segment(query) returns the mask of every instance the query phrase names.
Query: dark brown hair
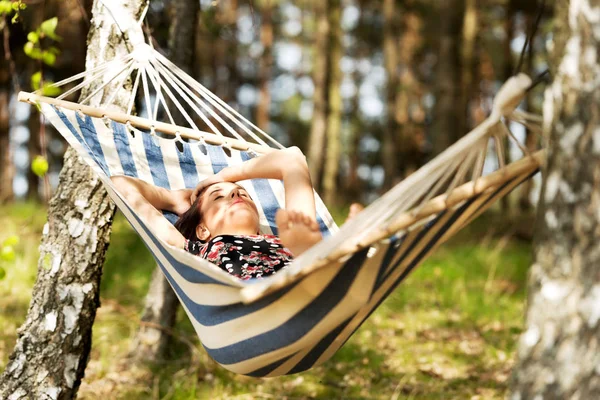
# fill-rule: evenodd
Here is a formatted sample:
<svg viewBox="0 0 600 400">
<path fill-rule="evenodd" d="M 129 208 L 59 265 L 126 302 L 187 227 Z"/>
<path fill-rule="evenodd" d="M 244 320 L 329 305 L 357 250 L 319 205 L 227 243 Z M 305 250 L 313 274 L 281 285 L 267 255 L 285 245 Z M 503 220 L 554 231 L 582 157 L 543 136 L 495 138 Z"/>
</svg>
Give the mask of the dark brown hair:
<svg viewBox="0 0 600 400">
<path fill-rule="evenodd" d="M 174 225 L 177 230 L 183 235 L 185 239 L 192 241 L 201 241 L 196 234 L 196 229 L 202 220 L 203 216 L 201 210 L 202 196 L 210 186 L 208 186 L 200 192 L 195 200 L 187 211 L 181 215 Z"/>
<path fill-rule="evenodd" d="M 207 186 L 199 193 L 196 199 L 188 210 L 180 216 L 174 225 L 177 230 L 183 235 L 185 239 L 192 241 L 199 241 L 204 242 L 197 237 L 196 232 L 197 226 L 202 222 L 203 216 L 201 211 L 202 197 L 203 195 L 210 186 Z M 239 187 L 243 189 L 241 185 L 235 184 Z"/>
</svg>

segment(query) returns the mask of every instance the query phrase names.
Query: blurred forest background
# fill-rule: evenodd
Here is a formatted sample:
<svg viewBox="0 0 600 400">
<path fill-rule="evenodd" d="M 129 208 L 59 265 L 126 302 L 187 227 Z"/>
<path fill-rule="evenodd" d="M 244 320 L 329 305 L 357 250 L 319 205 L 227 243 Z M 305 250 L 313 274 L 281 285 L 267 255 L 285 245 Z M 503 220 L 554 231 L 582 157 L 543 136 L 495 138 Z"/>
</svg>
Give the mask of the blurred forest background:
<svg viewBox="0 0 600 400">
<path fill-rule="evenodd" d="M 145 29 L 156 47 L 216 94 L 286 146 L 297 145 L 306 153 L 316 189 L 336 216 L 341 216 L 352 201 L 370 202 L 460 138 L 489 114 L 495 92 L 518 69 L 534 77 L 547 69 L 547 51 L 552 41 L 552 4 L 541 10 L 535 0 L 380 0 L 267 1 L 215 0 L 150 0 Z M 121 218 L 116 221 L 105 268 L 90 364 L 80 392 L 80 398 L 204 398 L 503 398 L 522 322 L 526 271 L 531 261 L 531 218 L 537 198 L 536 180 L 526 184 L 474 226 L 456 238 L 417 271 L 329 363 L 301 376 L 259 380 L 235 376 L 213 364 L 206 356 L 181 312 L 167 357 L 149 366 L 123 364 L 130 349 L 154 266 L 151 257 Z M 40 116 L 36 108 L 16 102 L 18 90 L 32 91 L 83 71 L 92 0 L 27 0 L 16 21 L 4 0 L 0 1 L 0 215 L 3 258 L 0 297 L 8 300 L 0 313 L 0 367 L 4 367 L 16 340 L 16 330 L 25 316 L 36 271 L 36 251 L 45 218 L 45 205 L 56 187 L 66 143 Z M 540 114 L 543 86 L 531 91 L 522 108 Z M 534 135 L 516 125 L 513 131 L 526 147 L 536 147 Z M 521 157 L 518 148 L 506 148 L 506 160 Z M 529 34 L 534 39 L 520 64 L 521 51 Z M 495 168 L 493 158 L 485 168 Z"/>
</svg>

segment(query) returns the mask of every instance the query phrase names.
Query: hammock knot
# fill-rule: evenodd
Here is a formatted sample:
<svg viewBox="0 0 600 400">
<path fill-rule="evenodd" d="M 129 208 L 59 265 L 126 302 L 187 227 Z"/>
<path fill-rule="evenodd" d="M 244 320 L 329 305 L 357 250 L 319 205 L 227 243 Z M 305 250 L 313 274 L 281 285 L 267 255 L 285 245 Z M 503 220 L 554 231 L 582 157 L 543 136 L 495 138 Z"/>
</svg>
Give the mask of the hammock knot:
<svg viewBox="0 0 600 400">
<path fill-rule="evenodd" d="M 533 80 L 523 73 L 519 73 L 519 74 L 508 79 L 504 85 L 500 89 L 494 100 L 492 111 L 492 115 L 494 115 L 498 118 L 502 116 L 506 117 L 512 114 L 523 99 L 525 97 L 527 89 L 531 86 Z"/>
</svg>

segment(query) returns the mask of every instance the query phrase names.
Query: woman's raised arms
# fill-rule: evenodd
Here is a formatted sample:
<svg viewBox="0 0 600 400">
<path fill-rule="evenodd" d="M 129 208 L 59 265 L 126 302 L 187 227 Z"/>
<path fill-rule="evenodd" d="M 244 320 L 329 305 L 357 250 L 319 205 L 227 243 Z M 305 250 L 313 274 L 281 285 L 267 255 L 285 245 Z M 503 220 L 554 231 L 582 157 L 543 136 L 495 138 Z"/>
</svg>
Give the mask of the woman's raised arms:
<svg viewBox="0 0 600 400">
<path fill-rule="evenodd" d="M 181 233 L 167 220 L 159 210 L 163 210 L 173 212 L 180 215 L 186 211 L 191 205 L 190 201 L 191 189 L 170 191 L 166 189 L 149 184 L 139 179 L 126 176 L 112 176 L 111 180 L 121 195 L 125 198 L 138 214 L 141 217 L 152 227 L 154 231 L 162 240 L 175 247 L 183 248 L 185 244 L 185 240 Z"/>
<path fill-rule="evenodd" d="M 316 221 L 316 211 L 312 184 L 306 158 L 296 146 L 274 151 L 247 161 L 239 165 L 227 167 L 216 174 L 200 182 L 193 192 L 191 201 L 194 201 L 197 195 L 207 186 L 220 182 L 236 182 L 241 180 L 262 178 L 283 180 L 285 195 L 285 211 L 293 211 L 301 213 Z"/>
</svg>

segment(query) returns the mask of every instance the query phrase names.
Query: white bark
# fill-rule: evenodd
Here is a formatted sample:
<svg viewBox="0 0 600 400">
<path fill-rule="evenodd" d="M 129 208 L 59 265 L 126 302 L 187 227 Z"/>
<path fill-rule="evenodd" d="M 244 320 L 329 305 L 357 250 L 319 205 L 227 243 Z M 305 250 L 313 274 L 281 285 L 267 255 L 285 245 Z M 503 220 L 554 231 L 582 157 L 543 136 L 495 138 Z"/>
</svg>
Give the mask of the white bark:
<svg viewBox="0 0 600 400">
<path fill-rule="evenodd" d="M 513 375 L 511 399 L 600 399 L 600 145 L 600 67 L 598 58 L 600 53 L 600 0 L 572 0 L 557 2 L 556 25 L 554 47 L 558 67 L 554 72 L 554 82 L 547 91 L 544 110 L 547 131 L 550 135 L 550 146 L 538 217 L 538 229 L 535 250 L 535 260 L 530 273 L 528 308 L 526 326 L 519 345 L 518 362 Z"/>
<path fill-rule="evenodd" d="M 98 180 L 72 149 L 66 155 L 58 189 L 49 206 L 48 222 L 41 242 L 38 275 L 26 320 L 19 330 L 19 337 L 6 369 L 0 379 L 0 399 L 69 399 L 75 397 L 85 370 L 91 346 L 91 330 L 99 300 L 100 275 L 115 209 Z M 131 50 L 143 38 L 137 20 L 141 14 L 146 1 L 138 0 L 123 1 L 113 0 L 94 1 L 88 44 L 86 68 L 91 68 L 99 63 L 125 54 L 128 50 L 123 39 L 127 39 Z M 124 109 L 130 96 L 130 89 L 120 91 L 113 106 Z M 92 100 L 92 105 L 98 105 L 116 88 L 110 84 Z"/>
</svg>

